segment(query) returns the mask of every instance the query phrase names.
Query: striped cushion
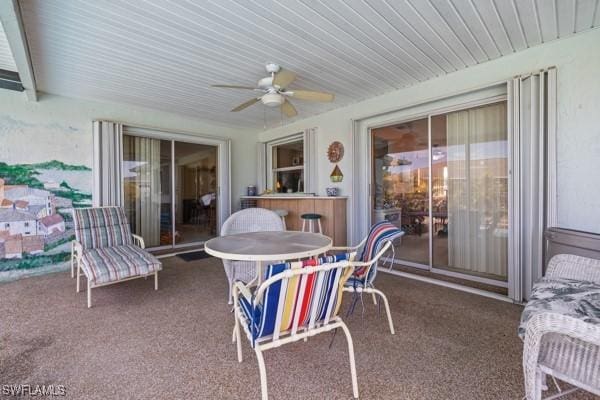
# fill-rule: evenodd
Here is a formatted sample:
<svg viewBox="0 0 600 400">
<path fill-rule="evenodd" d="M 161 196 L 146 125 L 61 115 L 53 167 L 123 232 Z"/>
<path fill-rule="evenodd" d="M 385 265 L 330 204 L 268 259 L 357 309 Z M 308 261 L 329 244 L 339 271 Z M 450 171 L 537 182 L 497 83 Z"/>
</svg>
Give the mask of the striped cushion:
<svg viewBox="0 0 600 400">
<path fill-rule="evenodd" d="M 405 234 L 394 225 L 386 221 L 382 221 L 372 226 L 360 256 L 360 260 L 364 262 L 371 261 L 381 249 L 387 241 L 393 241 Z M 364 280 L 364 276 L 368 268 L 366 267 L 361 267 L 356 270 L 354 274 L 355 278 L 360 278 Z M 370 282 L 374 279 L 376 272 L 376 265 L 374 265 L 370 268 L 369 276 L 365 279 Z"/>
<path fill-rule="evenodd" d="M 240 308 L 248 323 L 253 339 L 259 338 L 292 330 L 295 320 L 298 320 L 298 330 L 337 316 L 341 302 L 341 290 L 343 283 L 342 268 L 337 268 L 332 270 L 297 276 L 275 282 L 266 289 L 262 302 L 254 307 L 245 298 L 240 298 Z M 306 262 L 299 262 L 275 264 L 268 267 L 265 280 L 288 269 L 308 267 L 317 263 L 313 260 Z M 314 313 L 314 321 L 310 320 Z"/>
<path fill-rule="evenodd" d="M 131 230 L 123 209 L 119 207 L 103 207 L 99 208 L 84 208 L 74 209 L 73 215 L 76 239 L 81 243 L 84 249 L 90 249 L 132 244 Z"/>
<path fill-rule="evenodd" d="M 95 284 L 99 284 L 117 281 L 128 277 L 148 275 L 162 269 L 160 261 L 155 257 L 149 253 L 134 245 L 123 245 L 119 246 L 97 248 L 93 248 L 84 250 L 82 256 L 82 267 L 87 277 Z"/>
</svg>

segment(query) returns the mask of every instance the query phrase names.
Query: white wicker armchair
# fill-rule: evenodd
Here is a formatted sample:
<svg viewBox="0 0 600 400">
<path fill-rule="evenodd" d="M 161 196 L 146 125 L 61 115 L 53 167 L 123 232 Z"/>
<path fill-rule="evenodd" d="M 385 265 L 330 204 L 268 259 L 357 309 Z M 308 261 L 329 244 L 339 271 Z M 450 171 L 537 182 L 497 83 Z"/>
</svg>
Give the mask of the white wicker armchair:
<svg viewBox="0 0 600 400">
<path fill-rule="evenodd" d="M 532 313 L 525 326 L 523 362 L 526 396 L 527 400 L 541 400 L 542 391 L 546 386 L 546 376 L 549 375 L 600 396 L 600 324 L 595 320 L 589 320 L 558 311 L 552 307 L 547 310 L 539 309 Z M 588 289 L 597 287 L 600 295 L 600 261 L 578 256 L 561 254 L 551 258 L 543 283 L 549 285 L 567 280 L 578 281 Z M 567 296 L 566 302 L 573 301 L 571 296 Z M 557 397 L 567 394 L 562 390 Z M 547 291 L 557 290 L 555 286 Z M 543 297 L 541 301 L 549 301 Z M 581 288 L 576 282 L 575 287 Z"/>
<path fill-rule="evenodd" d="M 249 208 L 237 212 L 231 215 L 224 223 L 221 229 L 221 236 L 232 235 L 242 233 L 268 231 L 285 231 L 285 227 L 279 215 L 270 210 L 259 208 Z M 223 260 L 224 269 L 229 283 L 229 304 L 232 304 L 232 294 L 231 289 L 235 281 L 240 281 L 247 283 L 256 277 L 256 263 L 251 261 L 239 261 Z"/>
</svg>

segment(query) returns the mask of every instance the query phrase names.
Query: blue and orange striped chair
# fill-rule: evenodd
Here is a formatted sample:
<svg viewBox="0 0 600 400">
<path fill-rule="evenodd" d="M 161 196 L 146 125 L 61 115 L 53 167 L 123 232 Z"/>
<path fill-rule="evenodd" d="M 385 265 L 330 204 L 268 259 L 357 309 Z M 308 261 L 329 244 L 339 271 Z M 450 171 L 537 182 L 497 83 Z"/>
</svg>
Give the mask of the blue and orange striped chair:
<svg viewBox="0 0 600 400">
<path fill-rule="evenodd" d="M 331 259 L 339 262 L 316 265 L 318 261 L 284 263 L 271 265 L 267 268 L 266 280 L 252 293 L 249 288 L 239 281 L 235 282 L 233 291 L 235 319 L 234 337 L 237 344 L 238 361 L 242 363 L 241 331 L 243 330 L 255 351 L 259 365 L 262 399 L 268 399 L 266 372 L 262 351 L 304 339 L 318 334 L 341 328 L 346 335 L 349 353 L 353 392 L 354 397 L 358 399 L 358 390 L 352 338 L 346 325 L 338 315 L 342 299 L 343 289 L 346 280 L 351 276 L 353 269 L 346 256 L 339 256 Z"/>
<path fill-rule="evenodd" d="M 356 246 L 348 247 L 335 247 L 330 250 L 335 251 L 356 251 L 362 248 L 361 254 L 358 260 L 351 263 L 355 268 L 354 272 L 345 285 L 344 291 L 352 292 L 357 294 L 368 293 L 372 294 L 374 303 L 377 304 L 376 294 L 380 296 L 384 303 L 386 313 L 391 334 L 395 334 L 393 323 L 387 298 L 384 293 L 374 287 L 374 282 L 377 272 L 377 266 L 380 259 L 391 247 L 394 241 L 405 234 L 400 229 L 386 220 L 373 225 L 367 237 Z M 351 307 L 353 308 L 356 302 L 356 298 Z"/>
</svg>

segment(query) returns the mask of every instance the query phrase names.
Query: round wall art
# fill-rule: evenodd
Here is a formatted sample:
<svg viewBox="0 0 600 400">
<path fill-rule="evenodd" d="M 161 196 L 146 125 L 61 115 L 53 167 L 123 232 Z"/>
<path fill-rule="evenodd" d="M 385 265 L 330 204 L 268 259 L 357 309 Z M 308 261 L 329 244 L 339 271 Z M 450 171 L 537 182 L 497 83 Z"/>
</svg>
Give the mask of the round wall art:
<svg viewBox="0 0 600 400">
<path fill-rule="evenodd" d="M 338 141 L 333 141 L 329 146 L 327 152 L 328 158 L 331 163 L 337 163 L 342 160 L 342 159 L 344 155 L 344 147 L 342 143 Z"/>
</svg>

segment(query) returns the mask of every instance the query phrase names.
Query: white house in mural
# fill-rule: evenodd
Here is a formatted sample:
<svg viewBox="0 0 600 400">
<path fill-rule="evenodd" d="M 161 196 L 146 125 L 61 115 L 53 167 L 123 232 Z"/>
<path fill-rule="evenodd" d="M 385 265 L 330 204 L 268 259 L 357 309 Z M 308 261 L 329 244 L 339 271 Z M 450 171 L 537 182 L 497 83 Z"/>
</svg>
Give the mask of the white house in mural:
<svg viewBox="0 0 600 400">
<path fill-rule="evenodd" d="M 0 178 L 0 203 L 7 204 L 10 202 L 15 205 L 15 207 L 23 209 L 25 208 L 34 213 L 40 218 L 54 213 L 54 200 L 55 196 L 52 192 L 45 190 L 33 188 L 23 185 L 5 185 L 4 180 Z"/>
<path fill-rule="evenodd" d="M 65 232 L 65 222 L 63 218 L 60 214 L 54 214 L 42 218 L 39 220 L 38 225 L 40 234 L 45 235 L 49 235 L 55 233 L 60 233 Z"/>
<path fill-rule="evenodd" d="M 28 236 L 37 234 L 37 219 L 35 215 L 27 211 L 24 211 L 13 208 L 7 209 L 0 209 L 0 231 L 8 232 L 9 235 L 21 235 Z"/>
<path fill-rule="evenodd" d="M 50 234 L 65 232 L 65 223 L 63 217 L 56 213 L 55 200 L 55 195 L 49 191 L 33 188 L 23 185 L 5 185 L 5 181 L 0 178 L 0 258 L 20 258 L 25 254 L 37 254 L 44 251 L 45 238 Z"/>
</svg>

